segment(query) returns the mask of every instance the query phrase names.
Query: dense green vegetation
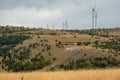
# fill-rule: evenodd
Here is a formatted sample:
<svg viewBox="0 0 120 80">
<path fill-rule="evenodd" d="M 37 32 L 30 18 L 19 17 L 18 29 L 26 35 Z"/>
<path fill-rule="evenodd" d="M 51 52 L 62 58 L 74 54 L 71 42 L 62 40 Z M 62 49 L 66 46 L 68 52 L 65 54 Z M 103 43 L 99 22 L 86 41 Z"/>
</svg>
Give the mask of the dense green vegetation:
<svg viewBox="0 0 120 80">
<path fill-rule="evenodd" d="M 21 35 L 2 35 L 0 38 L 0 56 L 5 56 L 9 51 L 11 49 L 16 46 L 16 45 L 21 43 L 25 40 L 31 37 L 27 36 Z"/>
<path fill-rule="evenodd" d="M 51 62 L 50 60 L 46 60 L 40 53 L 35 55 L 34 57 L 31 57 L 31 48 L 35 48 L 39 46 L 39 44 L 37 43 L 30 44 L 28 48 L 23 46 L 24 47 L 20 47 L 16 49 L 14 47 L 18 44 L 22 43 L 25 40 L 30 38 L 29 36 L 19 35 L 2 35 L 0 38 L 0 56 L 2 56 L 2 60 L 1 62 L 2 68 L 8 71 L 15 71 L 13 72 L 20 71 L 29 71 L 34 70 L 41 69 L 45 66 L 50 64 Z M 47 44 L 45 46 L 45 50 L 48 51 L 50 50 L 51 46 Z M 47 41 L 49 40 L 45 40 L 43 41 Z"/>
<path fill-rule="evenodd" d="M 31 37 L 28 36 L 20 35 L 2 35 L 2 37 L 0 37 L 0 46 L 7 45 L 16 45 L 14 44 L 23 43 L 21 42 L 27 39 Z"/>
<path fill-rule="evenodd" d="M 120 60 L 116 59 L 118 58 L 112 57 L 106 57 L 101 56 L 97 57 L 88 59 L 84 59 L 70 60 L 69 63 L 65 64 L 61 64 L 60 67 L 61 68 L 65 69 L 66 70 L 80 69 L 86 69 L 84 68 L 89 69 L 95 68 L 93 69 L 98 68 L 107 68 L 116 67 L 120 67 Z"/>
<path fill-rule="evenodd" d="M 10 54 L 9 52 L 7 57 L 6 55 L 6 57 L 2 59 L 2 68 L 6 70 L 7 71 L 11 71 L 15 72 L 22 71 L 30 71 L 34 70 L 41 69 L 45 66 L 50 64 L 51 63 L 50 60 L 47 60 L 40 54 L 34 56 L 36 57 L 30 58 L 30 49 L 23 48 L 25 49 L 19 52 L 20 53 L 16 53 L 12 52 L 15 54 Z"/>
<path fill-rule="evenodd" d="M 120 38 L 118 37 L 114 37 L 116 38 L 113 38 L 107 41 L 102 42 L 97 46 L 102 48 L 105 49 L 112 49 L 116 51 L 120 51 Z"/>
</svg>

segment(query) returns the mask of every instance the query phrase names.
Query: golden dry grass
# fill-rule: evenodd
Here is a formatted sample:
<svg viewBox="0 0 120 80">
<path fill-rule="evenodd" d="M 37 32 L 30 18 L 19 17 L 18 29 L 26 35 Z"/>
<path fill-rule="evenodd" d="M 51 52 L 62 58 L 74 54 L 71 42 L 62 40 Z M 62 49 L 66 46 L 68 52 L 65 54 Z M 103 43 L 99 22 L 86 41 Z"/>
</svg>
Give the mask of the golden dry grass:
<svg viewBox="0 0 120 80">
<path fill-rule="evenodd" d="M 1 72 L 0 75 L 0 80 L 20 80 L 20 76 L 22 75 L 24 76 L 24 80 L 120 80 L 120 69 L 108 69 L 104 70 L 87 70 L 71 71 L 64 71 L 48 72 L 43 72 L 39 71 L 31 72 L 25 72 L 21 74 L 22 73 L 7 73 Z"/>
</svg>

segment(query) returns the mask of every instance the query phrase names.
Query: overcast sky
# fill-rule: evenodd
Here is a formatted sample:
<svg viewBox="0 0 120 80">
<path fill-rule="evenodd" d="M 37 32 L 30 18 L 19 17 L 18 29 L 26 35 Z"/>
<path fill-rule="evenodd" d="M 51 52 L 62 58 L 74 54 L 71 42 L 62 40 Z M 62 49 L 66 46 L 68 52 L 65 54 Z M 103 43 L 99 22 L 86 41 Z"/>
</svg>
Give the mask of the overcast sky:
<svg viewBox="0 0 120 80">
<path fill-rule="evenodd" d="M 98 27 L 101 28 L 106 27 L 104 28 L 115 27 L 120 27 L 120 0 L 0 0 L 0 25 L 12 25 L 36 27 L 46 27 L 47 23 L 49 26 L 49 28 L 53 28 L 53 24 L 54 26 L 54 28 L 62 28 L 62 24 L 65 20 L 67 16 L 67 18 L 69 26 L 69 29 L 88 29 L 92 28 L 91 25 L 91 18 L 92 12 L 91 8 L 96 4 L 96 10 L 98 10 Z"/>
</svg>

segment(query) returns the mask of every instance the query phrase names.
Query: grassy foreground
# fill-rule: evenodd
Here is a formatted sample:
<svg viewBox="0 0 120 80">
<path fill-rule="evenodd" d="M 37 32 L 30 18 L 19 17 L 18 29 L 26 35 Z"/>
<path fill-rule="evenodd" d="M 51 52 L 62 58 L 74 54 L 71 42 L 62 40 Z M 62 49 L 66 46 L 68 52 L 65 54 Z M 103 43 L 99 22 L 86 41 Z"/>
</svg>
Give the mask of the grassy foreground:
<svg viewBox="0 0 120 80">
<path fill-rule="evenodd" d="M 39 71 L 31 72 L 15 73 L 11 73 L 1 72 L 0 75 L 0 80 L 21 80 L 21 75 L 23 76 L 23 80 L 120 80 L 120 69 L 106 69 L 104 70 L 87 70 L 71 71 L 64 71 L 48 72 L 41 72 Z"/>
</svg>

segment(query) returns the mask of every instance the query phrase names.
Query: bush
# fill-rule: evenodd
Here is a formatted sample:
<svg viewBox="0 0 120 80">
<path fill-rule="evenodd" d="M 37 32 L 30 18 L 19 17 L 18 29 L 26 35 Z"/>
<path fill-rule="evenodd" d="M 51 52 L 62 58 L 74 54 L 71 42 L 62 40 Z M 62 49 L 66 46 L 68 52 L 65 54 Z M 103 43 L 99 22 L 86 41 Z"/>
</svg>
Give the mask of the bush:
<svg viewBox="0 0 120 80">
<path fill-rule="evenodd" d="M 83 42 L 76 42 L 78 43 L 76 44 L 80 46 L 82 43 Z"/>
<path fill-rule="evenodd" d="M 57 35 L 57 33 L 53 32 L 48 34 L 52 35 Z"/>
<path fill-rule="evenodd" d="M 61 64 L 60 67 L 61 68 L 66 69 L 64 70 L 78 69 L 84 69 L 88 68 L 86 69 L 91 68 L 101 68 L 114 67 L 120 67 L 119 64 L 120 64 L 120 60 L 119 62 L 115 57 L 110 58 L 99 56 L 100 57 L 96 57 L 91 59 L 78 59 L 74 61 L 74 60 L 71 61 L 70 59 L 69 63 L 65 64 Z"/>
<path fill-rule="evenodd" d="M 27 36 L 21 35 L 12 35 L 6 36 L 8 35 L 2 35 L 2 37 L 0 37 L 0 44 L 1 46 L 6 45 L 10 45 L 22 43 L 23 41 L 31 37 Z"/>
</svg>

